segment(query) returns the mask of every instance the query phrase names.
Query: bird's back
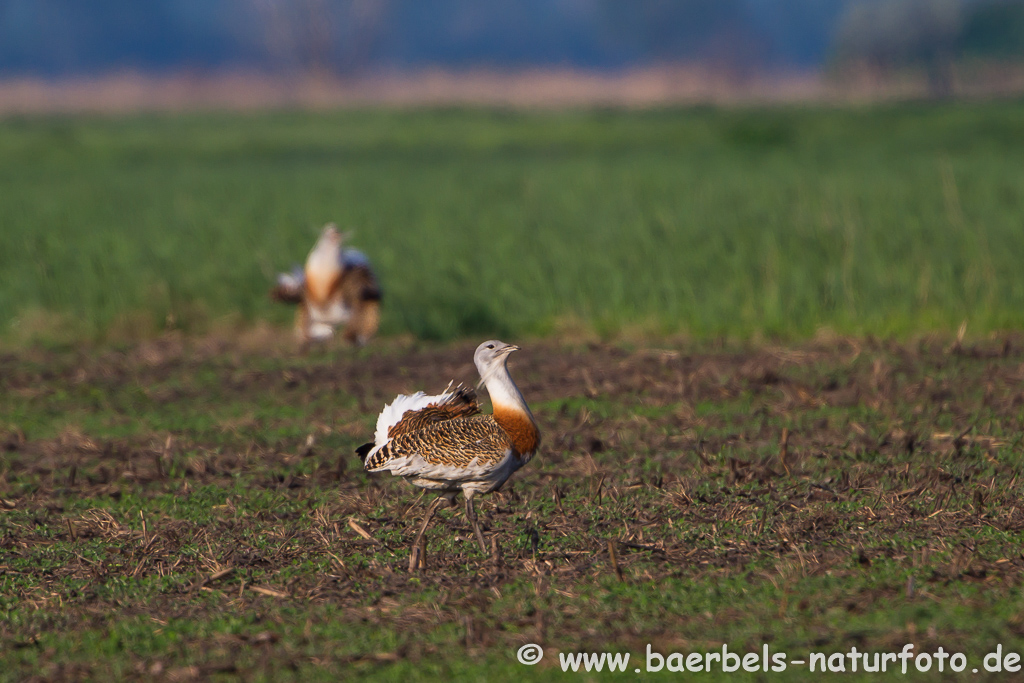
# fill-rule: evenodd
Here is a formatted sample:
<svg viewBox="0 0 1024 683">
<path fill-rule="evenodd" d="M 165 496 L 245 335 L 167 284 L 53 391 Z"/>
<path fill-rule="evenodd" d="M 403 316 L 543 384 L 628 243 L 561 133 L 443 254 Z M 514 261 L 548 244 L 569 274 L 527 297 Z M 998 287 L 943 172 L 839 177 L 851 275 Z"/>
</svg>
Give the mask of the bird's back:
<svg viewBox="0 0 1024 683">
<path fill-rule="evenodd" d="M 474 415 L 431 424 L 423 429 L 401 435 L 395 438 L 367 459 L 365 466 L 366 471 L 390 471 L 393 475 L 405 477 L 410 483 L 422 488 L 451 491 L 459 490 L 486 493 L 499 489 L 510 476 L 526 462 L 516 452 L 510 437 L 490 415 Z"/>
<path fill-rule="evenodd" d="M 431 404 L 421 409 L 405 413 L 401 420 L 387 429 L 387 438 L 393 439 L 404 434 L 410 434 L 424 429 L 440 422 L 473 416 L 480 413 L 480 408 L 474 389 L 460 385 L 442 402 Z"/>
<path fill-rule="evenodd" d="M 499 461 L 514 449 L 510 437 L 495 421 L 491 415 L 474 415 L 434 423 L 417 430 L 403 433 L 393 438 L 366 463 L 366 470 L 391 469 L 395 461 L 411 458 L 431 466 L 442 465 L 458 468 L 465 467 L 478 460 L 482 463 Z"/>
<path fill-rule="evenodd" d="M 345 329 L 345 338 L 354 343 L 363 344 L 375 334 L 379 326 L 380 312 L 381 290 L 371 269 L 367 263 L 348 266 L 343 272 L 339 289 L 342 306 L 351 314 Z"/>
</svg>

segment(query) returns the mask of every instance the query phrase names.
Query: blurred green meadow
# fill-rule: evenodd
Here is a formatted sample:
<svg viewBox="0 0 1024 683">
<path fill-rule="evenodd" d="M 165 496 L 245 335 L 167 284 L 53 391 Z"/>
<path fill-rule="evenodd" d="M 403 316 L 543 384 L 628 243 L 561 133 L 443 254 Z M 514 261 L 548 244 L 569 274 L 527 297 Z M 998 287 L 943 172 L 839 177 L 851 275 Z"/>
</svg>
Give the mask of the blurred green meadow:
<svg viewBox="0 0 1024 683">
<path fill-rule="evenodd" d="M 8 118 L 0 126 L 0 341 L 94 341 L 144 337 L 172 327 L 190 333 L 269 322 L 286 326 L 292 312 L 266 298 L 275 273 L 303 260 L 323 223 L 334 220 L 372 259 L 386 292 L 382 332 L 443 340 L 469 335 L 542 335 L 580 327 L 607 335 L 632 330 L 655 334 L 800 338 L 825 328 L 844 334 L 901 335 L 930 330 L 954 330 L 966 319 L 973 333 L 1024 326 L 1024 229 L 1024 102 L 880 105 L 866 108 L 677 109 L 656 111 L 518 112 L 495 110 L 364 111 L 305 113 L 143 115 L 124 118 Z"/>
</svg>

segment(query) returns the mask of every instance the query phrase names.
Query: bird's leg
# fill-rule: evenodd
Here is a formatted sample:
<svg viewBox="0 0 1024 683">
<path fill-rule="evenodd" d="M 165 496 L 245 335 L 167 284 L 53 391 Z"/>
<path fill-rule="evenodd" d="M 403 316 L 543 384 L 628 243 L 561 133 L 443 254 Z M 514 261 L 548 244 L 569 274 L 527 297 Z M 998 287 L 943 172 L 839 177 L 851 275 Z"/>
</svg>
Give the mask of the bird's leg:
<svg viewBox="0 0 1024 683">
<path fill-rule="evenodd" d="M 436 511 L 445 498 L 439 495 L 429 506 L 417 535 L 412 545 L 409 563 L 409 572 L 415 572 L 420 566 L 424 549 L 422 544 L 425 532 Z"/>
<path fill-rule="evenodd" d="M 466 516 L 472 525 L 476 537 L 481 547 L 482 551 L 486 554 L 488 551 L 483 535 L 479 526 L 474 506 L 472 495 L 467 495 L 465 499 L 465 510 Z"/>
</svg>

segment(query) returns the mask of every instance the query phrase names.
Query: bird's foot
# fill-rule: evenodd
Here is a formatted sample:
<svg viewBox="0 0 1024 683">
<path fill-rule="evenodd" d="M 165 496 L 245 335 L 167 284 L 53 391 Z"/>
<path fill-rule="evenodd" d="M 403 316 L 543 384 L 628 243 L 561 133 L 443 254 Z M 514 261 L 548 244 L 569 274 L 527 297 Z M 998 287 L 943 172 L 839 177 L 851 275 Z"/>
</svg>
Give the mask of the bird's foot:
<svg viewBox="0 0 1024 683">
<path fill-rule="evenodd" d="M 409 572 L 414 573 L 421 569 L 426 569 L 426 561 L 424 544 L 418 543 L 412 548 L 409 560 Z"/>
</svg>

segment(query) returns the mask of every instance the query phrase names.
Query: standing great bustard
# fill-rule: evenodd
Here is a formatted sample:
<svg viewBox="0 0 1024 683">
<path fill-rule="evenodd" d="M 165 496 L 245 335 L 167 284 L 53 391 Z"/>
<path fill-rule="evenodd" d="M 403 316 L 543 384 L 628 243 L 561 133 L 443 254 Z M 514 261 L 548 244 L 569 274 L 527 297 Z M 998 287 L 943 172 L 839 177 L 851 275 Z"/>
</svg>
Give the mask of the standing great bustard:
<svg viewBox="0 0 1024 683">
<path fill-rule="evenodd" d="M 332 337 L 336 326 L 345 324 L 345 339 L 362 346 L 376 332 L 379 322 L 379 309 L 381 294 L 367 257 L 359 251 L 342 247 L 343 238 L 334 224 L 328 224 L 324 228 L 316 244 L 308 255 L 304 268 L 296 268 L 290 273 L 279 274 L 275 288 L 271 292 L 272 299 L 299 305 L 295 321 L 296 334 L 304 344 L 313 341 L 324 341 Z"/>
<path fill-rule="evenodd" d="M 420 563 L 422 538 L 440 503 L 446 499 L 451 505 L 460 491 L 465 495 L 465 512 L 484 553 L 487 548 L 477 520 L 473 500 L 475 495 L 497 491 L 511 475 L 531 459 L 539 448 L 540 434 L 533 416 L 521 393 L 511 378 L 507 366 L 508 355 L 520 348 L 494 339 L 480 344 L 474 355 L 474 361 L 490 396 L 493 407 L 493 415 L 481 415 L 473 390 L 459 386 L 432 397 L 419 392 L 410 396 L 400 395 L 381 412 L 377 422 L 374 442 L 366 444 L 356 451 L 364 458 L 364 469 L 371 472 L 388 470 L 418 487 L 439 492 L 439 496 L 430 506 L 412 546 L 409 571 L 415 571 Z"/>
</svg>

